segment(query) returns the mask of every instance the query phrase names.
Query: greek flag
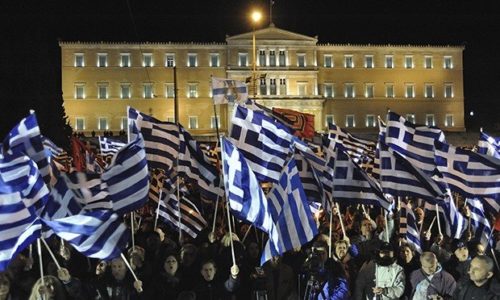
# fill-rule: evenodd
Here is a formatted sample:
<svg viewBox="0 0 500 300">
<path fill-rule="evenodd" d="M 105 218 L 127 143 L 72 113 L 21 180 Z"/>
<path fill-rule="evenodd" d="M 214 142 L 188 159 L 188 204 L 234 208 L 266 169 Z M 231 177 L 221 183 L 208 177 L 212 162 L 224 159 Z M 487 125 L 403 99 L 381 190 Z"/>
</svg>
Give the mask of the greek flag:
<svg viewBox="0 0 500 300">
<path fill-rule="evenodd" d="M 7 267 L 11 259 L 35 240 L 40 237 L 41 225 L 38 215 L 49 198 L 49 191 L 43 180 L 35 162 L 22 152 L 8 152 L 0 153 L 0 272 L 4 271 Z"/>
<path fill-rule="evenodd" d="M 80 172 L 74 172 L 69 174 L 62 173 L 59 178 L 54 189 L 58 191 L 60 196 L 56 197 L 62 199 L 70 197 L 72 198 L 83 207 L 84 207 L 88 210 L 97 209 L 111 209 L 113 205 L 109 198 L 108 187 L 106 183 L 101 178 L 101 174 L 96 174 Z"/>
<path fill-rule="evenodd" d="M 34 113 L 32 113 L 27 117 L 25 118 L 11 130 L 4 140 L 3 145 L 4 149 L 9 149 L 15 152 L 22 152 L 34 161 L 37 165 L 40 173 L 46 183 L 50 183 L 50 172 L 48 159 L 51 153 L 46 150 L 43 144 L 42 138 L 36 117 Z"/>
<path fill-rule="evenodd" d="M 357 203 L 370 204 L 381 206 L 386 210 L 390 210 L 392 204 L 385 196 L 377 182 L 366 174 L 352 159 L 345 151 L 343 145 L 337 144 L 333 159 L 334 163 L 333 192 L 333 196 L 336 201 L 357 202 Z"/>
<path fill-rule="evenodd" d="M 152 169 L 160 168 L 166 171 L 174 167 L 179 153 L 179 129 L 177 124 L 169 122 L 163 122 L 129 107 L 128 110 L 129 126 L 134 123 L 142 134 L 144 139 L 146 155 L 149 168 Z M 131 139 L 135 138 L 135 134 L 131 133 Z"/>
<path fill-rule="evenodd" d="M 400 220 L 400 236 L 406 239 L 407 243 L 411 244 L 418 253 L 422 253 L 422 250 L 420 240 L 420 233 L 418 229 L 416 219 L 413 211 L 410 205 L 406 204 L 404 201 L 401 201 Z"/>
<path fill-rule="evenodd" d="M 496 138 L 489 135 L 481 131 L 480 136 L 478 143 L 477 147 L 478 145 L 477 153 L 483 154 L 495 157 L 495 158 L 500 159 L 500 138 Z"/>
<path fill-rule="evenodd" d="M 453 198 L 449 189 L 446 189 L 445 197 L 432 202 L 430 201 L 425 201 L 424 209 L 430 211 L 435 212 L 437 203 L 439 213 L 443 215 L 445 222 L 446 235 L 451 236 L 449 237 L 460 239 L 462 235 L 462 233 L 465 229 L 467 224 L 466 220 L 456 207 Z"/>
<path fill-rule="evenodd" d="M 212 92 L 214 103 L 215 105 L 229 103 L 244 103 L 248 98 L 248 94 L 247 87 L 245 83 L 240 81 L 223 78 L 212 77 Z"/>
<path fill-rule="evenodd" d="M 452 146 L 447 144 L 436 141 L 435 145 L 436 149 L 436 154 L 435 159 L 439 172 L 443 175 L 443 179 L 449 186 L 453 190 L 469 198 L 490 198 L 500 202 L 500 160 L 495 158 Z"/>
<path fill-rule="evenodd" d="M 480 242 L 486 249 L 492 245 L 492 238 L 491 240 L 492 229 L 484 210 L 483 205 L 481 200 L 476 198 L 470 198 L 466 199 L 466 203 L 470 210 L 471 214 L 470 221 L 475 230 L 474 239 Z"/>
<path fill-rule="evenodd" d="M 237 104 L 234 109 L 234 114 L 232 118 L 232 127 L 230 135 L 231 141 L 240 151 L 248 161 L 249 166 L 254 172 L 258 180 L 262 181 L 275 182 L 279 180 L 281 171 L 291 150 L 291 145 L 294 138 L 288 127 L 276 121 L 271 117 L 265 115 L 264 111 L 255 111 Z"/>
<path fill-rule="evenodd" d="M 43 219 L 44 224 L 51 228 L 57 235 L 72 245 L 74 248 L 85 256 L 105 260 L 110 260 L 119 256 L 126 247 L 129 240 L 130 229 L 129 231 L 115 212 L 107 210 L 96 210 L 92 211 L 82 210 L 79 214 L 53 220 Z"/>
<path fill-rule="evenodd" d="M 216 200 L 218 196 L 223 196 L 223 191 L 219 186 L 220 180 L 218 167 L 213 166 L 203 152 L 198 144 L 186 130 L 181 126 L 179 126 L 180 131 L 179 135 L 180 141 L 178 168 L 179 174 L 183 174 L 193 182 L 199 186 L 201 194 L 207 199 Z"/>
<path fill-rule="evenodd" d="M 274 223 L 274 225 L 269 233 L 269 238 L 261 258 L 261 266 L 273 256 L 279 254 L 281 255 L 287 251 L 298 248 L 312 240 L 318 232 L 317 226 L 312 215 L 298 172 L 295 160 L 291 157 L 284 167 L 279 180 L 273 187 L 268 194 L 268 198 L 269 212 Z"/>
<path fill-rule="evenodd" d="M 374 142 L 359 138 L 354 136 L 343 129 L 334 124 L 329 123 L 329 139 L 333 141 L 334 145 L 332 146 L 335 147 L 335 142 L 343 145 L 347 154 L 350 155 L 354 162 L 360 165 L 363 163 L 373 162 L 375 154 L 376 143 Z"/>
<path fill-rule="evenodd" d="M 122 141 L 115 140 L 108 137 L 98 136 L 99 141 L 100 151 L 102 156 L 104 157 L 111 156 L 115 155 L 118 151 L 120 149 L 126 145 L 127 144 L 120 142 Z"/>
<path fill-rule="evenodd" d="M 437 128 L 416 125 L 405 120 L 404 118 L 393 112 L 389 112 L 387 123 L 385 142 L 390 148 L 397 152 L 406 159 L 413 165 L 421 169 L 431 176 L 436 167 L 434 156 L 434 141 L 444 141 L 445 139 L 443 132 Z"/>
<path fill-rule="evenodd" d="M 233 214 L 239 219 L 248 221 L 256 227 L 264 231 L 269 233 L 273 225 L 273 221 L 269 213 L 268 202 L 262 189 L 247 161 L 234 145 L 224 137 L 222 140 L 222 151 L 223 167 L 226 195 Z"/>
</svg>

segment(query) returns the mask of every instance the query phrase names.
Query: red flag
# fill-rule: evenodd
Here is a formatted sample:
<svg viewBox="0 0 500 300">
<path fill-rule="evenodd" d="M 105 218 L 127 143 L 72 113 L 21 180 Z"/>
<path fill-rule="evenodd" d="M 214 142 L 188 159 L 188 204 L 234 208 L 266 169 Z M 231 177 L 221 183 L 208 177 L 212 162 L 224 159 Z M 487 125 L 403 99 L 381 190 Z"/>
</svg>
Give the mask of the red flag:
<svg viewBox="0 0 500 300">
<path fill-rule="evenodd" d="M 80 172 L 85 170 L 86 168 L 86 157 L 87 147 L 76 137 L 72 137 L 71 140 L 72 151 L 73 163 L 75 170 Z"/>
<path fill-rule="evenodd" d="M 296 111 L 288 109 L 276 108 L 273 107 L 272 111 L 275 116 L 287 122 L 290 127 L 295 130 L 294 135 L 301 138 L 312 139 L 314 136 L 314 114 L 303 113 Z"/>
</svg>

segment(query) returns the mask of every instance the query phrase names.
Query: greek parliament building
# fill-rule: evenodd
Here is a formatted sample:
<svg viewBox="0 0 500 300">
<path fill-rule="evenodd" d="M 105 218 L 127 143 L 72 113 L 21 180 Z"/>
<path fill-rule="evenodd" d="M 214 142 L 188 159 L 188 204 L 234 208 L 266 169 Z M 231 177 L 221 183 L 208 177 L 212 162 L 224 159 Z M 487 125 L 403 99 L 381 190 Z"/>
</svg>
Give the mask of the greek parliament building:
<svg viewBox="0 0 500 300">
<path fill-rule="evenodd" d="M 83 133 L 109 131 L 118 132 L 126 127 L 126 107 L 131 106 L 160 120 L 174 121 L 174 66 L 176 75 L 180 123 L 200 140 L 215 141 L 215 117 L 211 89 L 211 76 L 244 81 L 253 74 L 253 33 L 255 37 L 256 80 L 248 83 L 250 96 L 267 107 L 279 107 L 314 114 L 316 131 L 325 131 L 330 121 L 355 133 L 373 133 L 378 131 L 377 116 L 384 116 L 388 108 L 416 123 L 438 126 L 446 131 L 464 132 L 463 46 L 362 45 L 318 43 L 318 37 L 310 37 L 271 26 L 263 29 L 228 37 L 225 42 L 201 43 L 178 43 L 174 42 L 152 43 L 61 42 L 62 68 L 62 85 L 65 111 L 74 130 Z M 220 129 L 227 132 L 233 107 L 226 104 L 216 108 Z"/>
</svg>

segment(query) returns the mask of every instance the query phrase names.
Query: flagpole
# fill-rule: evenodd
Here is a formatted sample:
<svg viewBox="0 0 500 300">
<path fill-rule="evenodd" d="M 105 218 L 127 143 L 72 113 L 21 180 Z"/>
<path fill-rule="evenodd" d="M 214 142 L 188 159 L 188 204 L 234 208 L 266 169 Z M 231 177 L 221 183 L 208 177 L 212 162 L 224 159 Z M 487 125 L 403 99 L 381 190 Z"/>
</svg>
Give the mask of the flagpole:
<svg viewBox="0 0 500 300">
<path fill-rule="evenodd" d="M 134 213 L 132 210 L 130 214 L 131 224 L 131 233 L 132 249 L 136 248 L 135 247 L 134 226 Z M 128 119 L 127 126 L 127 143 L 130 143 L 131 139 L 130 134 L 130 126 L 129 121 Z M 128 118 L 128 113 L 130 109 L 130 106 L 127 106 L 127 120 Z"/>
<path fill-rule="evenodd" d="M 341 214 L 340 209 L 338 202 L 336 202 L 336 205 L 338 214 L 341 227 L 343 235 L 343 239 L 345 239 L 347 237 Z"/>
<path fill-rule="evenodd" d="M 253 224 L 251 224 L 247 230 L 241 242 L 244 243 L 247 237 L 253 226 Z"/>
<path fill-rule="evenodd" d="M 333 212 L 334 211 L 330 210 L 329 227 L 329 256 L 327 257 L 331 258 L 332 256 L 332 232 L 333 216 Z"/>
<path fill-rule="evenodd" d="M 40 239 L 43 243 L 50 255 L 56 265 L 57 269 L 60 270 L 61 268 L 61 267 L 56 258 L 53 252 L 50 248 L 49 246 L 43 238 L 40 238 Z"/>
<path fill-rule="evenodd" d="M 123 253 L 121 253 L 121 257 L 129 270 L 131 273 L 135 281 L 140 281 L 136 275 L 134 271 L 129 263 Z M 140 293 L 142 292 L 142 286 L 141 288 L 136 291 Z"/>
<path fill-rule="evenodd" d="M 154 229 L 156 232 L 157 226 L 159 215 L 160 205 L 160 201 L 162 201 L 162 188 L 160 188 L 159 195 L 158 203 L 156 213 L 154 225 Z"/>
<path fill-rule="evenodd" d="M 436 210 L 436 215 L 438 227 L 439 235 L 442 235 L 440 223 L 440 219 L 439 214 L 438 204 L 436 202 L 435 206 Z"/>
<path fill-rule="evenodd" d="M 39 261 L 39 265 L 40 269 L 41 281 L 42 285 L 46 290 L 44 274 L 43 269 L 43 264 L 42 253 L 40 239 L 39 237 L 37 240 L 37 246 Z M 45 294 L 42 294 L 42 299 L 45 300 Z"/>
<path fill-rule="evenodd" d="M 179 187 L 179 183 L 180 179 L 179 174 L 177 174 L 176 187 L 177 191 L 176 192 L 178 203 L 177 201 L 178 209 L 178 218 L 179 236 L 179 243 L 182 247 L 182 222 L 181 224 L 182 220 L 181 209 L 180 210 L 181 203 Z M 177 167 L 178 165 L 178 157 L 177 159 Z"/>
</svg>

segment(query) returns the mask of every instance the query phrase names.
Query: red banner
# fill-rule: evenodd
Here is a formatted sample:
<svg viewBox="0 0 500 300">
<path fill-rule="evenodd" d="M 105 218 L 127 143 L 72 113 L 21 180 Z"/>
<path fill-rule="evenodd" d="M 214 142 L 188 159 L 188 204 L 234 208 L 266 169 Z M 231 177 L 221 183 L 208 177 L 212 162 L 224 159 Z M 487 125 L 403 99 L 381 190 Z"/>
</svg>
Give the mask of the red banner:
<svg viewBox="0 0 500 300">
<path fill-rule="evenodd" d="M 280 118 L 287 123 L 292 128 L 295 130 L 295 135 L 301 138 L 312 139 L 314 136 L 315 131 L 314 130 L 314 114 L 303 113 L 296 111 L 288 109 L 277 108 L 273 108 L 273 113 L 276 117 Z"/>
</svg>

